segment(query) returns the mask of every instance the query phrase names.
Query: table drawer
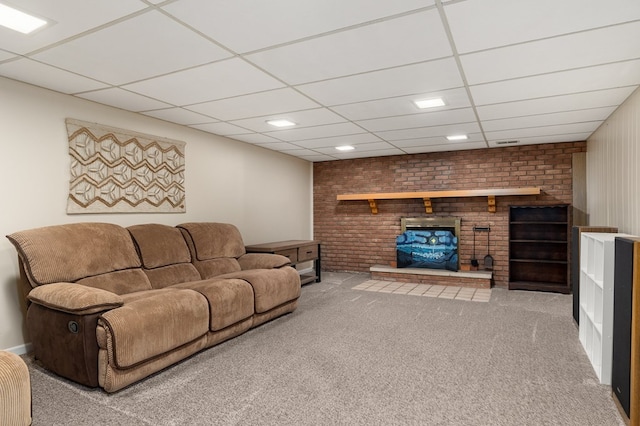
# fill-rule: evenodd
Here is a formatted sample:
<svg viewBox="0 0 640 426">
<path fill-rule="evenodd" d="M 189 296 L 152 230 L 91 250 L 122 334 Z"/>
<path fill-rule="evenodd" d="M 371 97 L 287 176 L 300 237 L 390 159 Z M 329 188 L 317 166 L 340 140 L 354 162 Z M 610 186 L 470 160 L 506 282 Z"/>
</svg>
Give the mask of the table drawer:
<svg viewBox="0 0 640 426">
<path fill-rule="evenodd" d="M 294 263 L 298 261 L 298 249 L 296 248 L 291 248 L 293 249 L 288 249 L 277 251 L 274 253 L 277 254 L 282 255 L 289 258 L 292 263 Z"/>
<path fill-rule="evenodd" d="M 318 256 L 318 245 L 316 244 L 310 245 L 302 246 L 298 248 L 298 262 L 302 262 L 308 260 L 316 259 Z"/>
</svg>

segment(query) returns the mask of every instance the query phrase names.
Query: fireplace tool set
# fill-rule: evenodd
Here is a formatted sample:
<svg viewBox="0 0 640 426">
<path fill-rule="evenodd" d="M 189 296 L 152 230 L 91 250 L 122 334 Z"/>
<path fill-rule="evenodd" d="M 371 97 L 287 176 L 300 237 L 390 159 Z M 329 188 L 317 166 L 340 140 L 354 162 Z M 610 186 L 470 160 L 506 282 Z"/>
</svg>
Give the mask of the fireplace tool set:
<svg viewBox="0 0 640 426">
<path fill-rule="evenodd" d="M 489 254 L 490 252 L 490 226 L 483 227 L 477 226 L 473 226 L 473 255 L 471 261 L 471 266 L 476 270 L 479 266 L 479 261 L 476 257 L 476 232 L 487 232 L 487 254 L 483 260 L 483 268 L 486 270 L 492 270 L 494 261 L 493 257 Z"/>
</svg>

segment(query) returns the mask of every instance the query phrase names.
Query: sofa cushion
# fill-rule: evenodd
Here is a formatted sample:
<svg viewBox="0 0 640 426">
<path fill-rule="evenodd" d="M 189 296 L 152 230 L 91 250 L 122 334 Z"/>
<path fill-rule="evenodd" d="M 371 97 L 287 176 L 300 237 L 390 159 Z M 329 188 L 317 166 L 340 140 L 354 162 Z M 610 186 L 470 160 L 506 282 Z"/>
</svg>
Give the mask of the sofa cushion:
<svg viewBox="0 0 640 426">
<path fill-rule="evenodd" d="M 160 289 L 180 283 L 201 280 L 200 274 L 193 264 L 189 263 L 182 264 L 175 264 L 148 270 L 144 268 L 144 272 L 150 280 L 151 284 L 154 289 Z"/>
<path fill-rule="evenodd" d="M 106 290 L 119 295 L 152 289 L 151 284 L 147 276 L 141 269 L 131 269 L 107 273 L 81 279 L 75 282 L 78 284 L 89 287 Z"/>
<path fill-rule="evenodd" d="M 210 327 L 211 331 L 218 331 L 251 317 L 254 312 L 254 295 L 252 287 L 249 283 L 241 279 L 215 279 L 179 284 L 172 288 L 188 288 L 199 292 L 205 296 L 209 302 L 210 306 Z"/>
<path fill-rule="evenodd" d="M 82 278 L 142 266 L 132 240 L 126 229 L 115 224 L 101 223 L 74 223 L 40 228 L 17 232 L 7 236 L 16 248 L 24 264 L 26 272 L 33 286 L 58 282 L 74 282 Z"/>
<path fill-rule="evenodd" d="M 175 349 L 183 345 L 193 341 L 207 333 L 209 328 L 209 307 L 206 298 L 196 291 L 182 289 L 180 290 L 164 291 L 160 290 L 155 294 L 125 303 L 122 307 L 106 312 L 102 315 L 99 321 L 109 329 L 107 340 L 111 346 L 115 365 L 119 368 L 128 368 Z"/>
<path fill-rule="evenodd" d="M 162 289 L 154 289 L 150 290 L 131 293 L 126 294 L 121 296 L 124 302 L 124 304 L 128 304 L 138 300 L 165 293 L 175 291 L 174 289 L 168 288 Z"/>
<path fill-rule="evenodd" d="M 301 283 L 298 271 L 289 266 L 278 269 L 257 269 L 237 272 L 223 275 L 217 278 L 240 278 L 250 283 L 253 288 L 255 308 L 255 313 L 264 313 L 283 304 L 296 299 L 300 296 L 301 288 Z"/>
<path fill-rule="evenodd" d="M 157 224 L 143 224 L 127 227 L 140 253 L 144 270 L 153 288 L 163 288 L 174 284 L 191 281 L 197 281 L 201 279 L 200 273 L 191 262 L 191 254 L 181 230 L 167 225 Z"/>
<path fill-rule="evenodd" d="M 218 259 L 213 259 L 202 261 L 194 261 L 194 265 L 197 269 L 202 279 L 209 279 L 221 275 L 240 271 L 241 267 L 238 261 L 234 258 L 220 258 Z"/>
<path fill-rule="evenodd" d="M 237 259 L 242 270 L 255 269 L 270 269 L 283 267 L 291 264 L 291 260 L 285 256 L 277 254 L 267 253 L 248 253 Z"/>
<path fill-rule="evenodd" d="M 144 269 L 149 269 L 181 263 L 187 263 L 191 261 L 191 258 L 188 247 L 180 230 L 171 226 L 159 224 L 142 224 L 128 227 L 127 229 L 133 238 L 139 251 Z"/>
<path fill-rule="evenodd" d="M 218 258 L 238 258 L 245 253 L 245 247 L 240 232 L 233 224 L 206 222 L 201 223 L 186 223 L 178 225 L 178 228 L 183 229 L 191 240 L 195 254 L 196 259 L 201 261 Z"/>
</svg>

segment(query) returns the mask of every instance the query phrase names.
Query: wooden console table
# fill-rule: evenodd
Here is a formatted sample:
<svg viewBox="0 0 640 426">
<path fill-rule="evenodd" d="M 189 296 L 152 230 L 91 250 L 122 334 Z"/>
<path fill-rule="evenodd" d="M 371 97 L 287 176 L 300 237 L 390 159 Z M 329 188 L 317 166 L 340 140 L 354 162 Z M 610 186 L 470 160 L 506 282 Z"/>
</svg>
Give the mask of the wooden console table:
<svg viewBox="0 0 640 426">
<path fill-rule="evenodd" d="M 320 241 L 314 240 L 287 240 L 246 246 L 245 248 L 248 253 L 270 253 L 282 255 L 288 257 L 291 261 L 292 266 L 305 262 L 314 261 L 314 271 L 310 274 L 301 274 L 301 282 L 303 285 L 311 282 L 321 282 L 321 252 Z"/>
</svg>

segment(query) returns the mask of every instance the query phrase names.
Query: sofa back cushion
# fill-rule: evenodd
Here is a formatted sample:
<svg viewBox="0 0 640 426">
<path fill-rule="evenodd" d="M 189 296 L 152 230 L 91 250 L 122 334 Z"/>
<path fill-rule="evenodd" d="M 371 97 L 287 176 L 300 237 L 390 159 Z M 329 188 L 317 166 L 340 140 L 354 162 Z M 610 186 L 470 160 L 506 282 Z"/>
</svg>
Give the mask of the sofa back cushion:
<svg viewBox="0 0 640 426">
<path fill-rule="evenodd" d="M 191 257 L 187 245 L 179 229 L 167 225 L 157 224 L 142 224 L 131 226 L 127 228 L 139 250 L 142 263 L 145 269 L 151 269 L 164 266 L 181 263 L 190 263 Z"/>
<path fill-rule="evenodd" d="M 245 248 L 240 232 L 234 225 L 223 223 L 202 222 L 200 223 L 187 223 L 178 225 L 178 228 L 184 229 L 190 237 L 193 244 L 194 254 L 196 259 L 201 261 L 219 258 L 237 258 L 246 253 Z"/>
<path fill-rule="evenodd" d="M 192 262 L 204 280 L 220 275 L 240 271 L 241 268 L 237 258 L 245 254 L 245 248 L 240 233 L 236 227 L 230 224 L 205 222 L 207 223 L 187 223 L 178 225 L 184 236 L 192 256 Z"/>
<path fill-rule="evenodd" d="M 191 262 L 191 254 L 181 231 L 175 227 L 159 224 L 142 224 L 131 226 L 127 228 L 132 237 L 139 252 L 143 266 L 143 270 L 149 279 L 153 288 L 162 288 L 179 283 L 200 280 L 200 274 Z"/>
<path fill-rule="evenodd" d="M 152 289 L 150 281 L 143 271 L 139 268 L 121 270 L 80 279 L 76 283 L 86 286 L 105 290 L 120 295 Z"/>
<path fill-rule="evenodd" d="M 141 263 L 132 240 L 127 230 L 119 225 L 105 223 L 74 223 L 40 228 L 17 232 L 7 236 L 16 248 L 32 287 L 58 282 L 76 282 L 83 279 L 141 267 Z M 139 275 L 127 283 L 131 292 L 150 287 L 148 281 Z M 109 285 L 95 285 L 106 290 Z"/>
</svg>

